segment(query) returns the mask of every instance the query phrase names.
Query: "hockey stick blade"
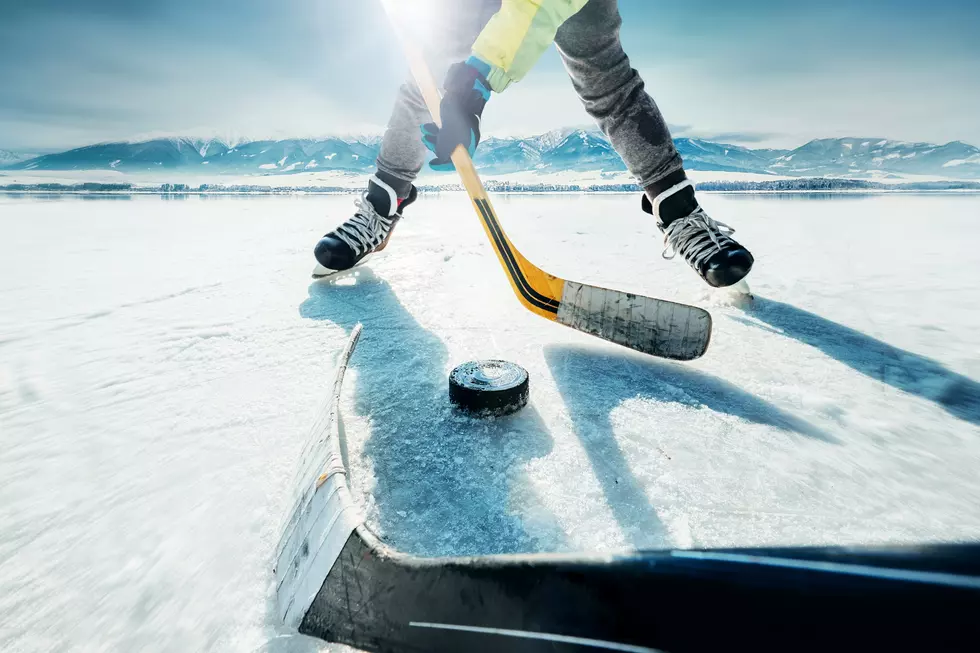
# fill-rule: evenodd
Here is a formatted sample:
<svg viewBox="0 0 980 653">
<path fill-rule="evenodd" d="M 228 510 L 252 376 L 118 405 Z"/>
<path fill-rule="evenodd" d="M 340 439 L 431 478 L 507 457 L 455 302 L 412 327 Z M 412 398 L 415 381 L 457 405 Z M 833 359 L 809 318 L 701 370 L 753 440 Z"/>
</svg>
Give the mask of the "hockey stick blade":
<svg viewBox="0 0 980 653">
<path fill-rule="evenodd" d="M 356 326 L 338 360 L 332 385 L 297 462 L 292 509 L 283 525 L 274 572 L 279 620 L 288 628 L 330 642 L 345 644 L 373 653 L 580 653 L 587 650 L 652 653 L 663 650 L 697 653 L 722 650 L 785 651 L 870 651 L 974 650 L 980 632 L 975 616 L 980 609 L 980 546 L 973 544 L 880 549 L 834 549 L 802 548 L 640 551 L 615 554 L 538 554 L 444 558 L 423 558 L 395 550 L 382 542 L 368 526 L 349 489 L 350 468 L 344 453 L 344 432 L 340 425 L 340 404 L 343 379 L 361 330 Z"/>
<path fill-rule="evenodd" d="M 357 324 L 350 334 L 347 344 L 338 357 L 332 388 L 320 410 L 300 455 L 293 482 L 293 507 L 281 528 L 281 536 L 277 548 L 275 569 L 278 616 L 283 623 L 294 628 L 299 626 L 328 571 L 332 568 L 345 542 L 360 521 L 357 510 L 349 494 L 343 439 L 340 429 L 339 408 L 341 390 L 346 370 L 361 333 L 361 325 Z"/>
<path fill-rule="evenodd" d="M 572 282 L 566 280 L 556 319 L 561 324 L 644 353 L 664 358 L 679 360 L 692 360 L 704 355 L 710 342 L 713 320 L 708 312 L 698 307 Z"/>
</svg>

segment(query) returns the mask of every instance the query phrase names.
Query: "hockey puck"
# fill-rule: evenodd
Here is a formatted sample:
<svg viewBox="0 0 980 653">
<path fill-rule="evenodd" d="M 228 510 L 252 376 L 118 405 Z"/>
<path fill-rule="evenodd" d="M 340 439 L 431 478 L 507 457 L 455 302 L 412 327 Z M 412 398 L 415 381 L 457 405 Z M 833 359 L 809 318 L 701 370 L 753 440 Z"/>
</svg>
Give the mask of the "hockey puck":
<svg viewBox="0 0 980 653">
<path fill-rule="evenodd" d="M 500 360 L 484 360 L 467 362 L 455 368 L 449 376 L 449 397 L 451 402 L 459 408 L 468 412 L 485 415 L 503 415 L 518 411 L 527 404 L 529 396 L 529 376 L 525 369 L 516 364 Z"/>
</svg>

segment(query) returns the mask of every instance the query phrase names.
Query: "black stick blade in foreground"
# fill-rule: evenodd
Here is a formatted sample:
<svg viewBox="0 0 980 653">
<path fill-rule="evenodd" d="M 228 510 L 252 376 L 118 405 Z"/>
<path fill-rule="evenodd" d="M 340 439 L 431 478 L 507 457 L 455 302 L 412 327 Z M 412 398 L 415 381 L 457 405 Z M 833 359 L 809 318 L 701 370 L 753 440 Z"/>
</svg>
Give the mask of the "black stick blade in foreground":
<svg viewBox="0 0 980 653">
<path fill-rule="evenodd" d="M 334 384 L 301 457 L 294 506 L 284 525 L 275 570 L 279 616 L 287 627 L 321 639 L 380 653 L 546 653 L 600 650 L 632 653 L 744 651 L 975 651 L 980 634 L 980 544 L 885 549 L 792 549 L 638 552 L 615 556 L 534 555 L 441 559 L 425 559 L 399 553 L 382 544 L 364 524 L 347 485 L 348 468 L 338 410 L 342 380 L 361 329 L 359 324 L 341 355 Z"/>
</svg>

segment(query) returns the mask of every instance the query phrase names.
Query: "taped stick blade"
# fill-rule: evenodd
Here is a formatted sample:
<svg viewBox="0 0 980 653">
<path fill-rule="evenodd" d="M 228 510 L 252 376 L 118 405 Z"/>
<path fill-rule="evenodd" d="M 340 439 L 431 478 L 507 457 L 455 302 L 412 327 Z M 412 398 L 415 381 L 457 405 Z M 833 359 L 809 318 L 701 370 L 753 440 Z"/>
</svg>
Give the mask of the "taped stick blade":
<svg viewBox="0 0 980 653">
<path fill-rule="evenodd" d="M 557 319 L 561 324 L 641 352 L 659 357 L 677 360 L 692 360 L 704 355 L 710 342 L 712 323 L 710 313 L 698 307 L 574 282 L 566 281 Z"/>
</svg>

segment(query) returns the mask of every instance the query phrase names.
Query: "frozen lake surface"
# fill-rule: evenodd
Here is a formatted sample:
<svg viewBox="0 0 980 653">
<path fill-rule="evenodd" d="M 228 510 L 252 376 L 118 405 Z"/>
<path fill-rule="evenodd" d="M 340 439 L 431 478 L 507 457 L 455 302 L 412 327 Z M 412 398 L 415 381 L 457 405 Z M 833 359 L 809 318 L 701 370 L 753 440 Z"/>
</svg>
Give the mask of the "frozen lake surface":
<svg viewBox="0 0 980 653">
<path fill-rule="evenodd" d="M 365 325 L 342 398 L 356 493 L 372 526 L 397 548 L 423 555 L 673 547 L 924 542 L 980 539 L 980 241 L 980 197 L 973 195 L 784 196 L 702 195 L 702 202 L 756 254 L 751 305 L 705 289 L 683 262 L 661 260 L 657 229 L 630 195 L 498 197 L 494 202 L 513 241 L 532 262 L 561 277 L 700 304 L 712 311 L 716 330 L 707 356 L 687 365 L 654 360 L 539 319 L 518 306 L 464 194 L 424 196 L 399 226 L 389 248 L 358 275 L 339 284 L 311 282 L 312 247 L 319 235 L 351 214 L 351 197 L 107 198 L 0 196 L 0 612 L 0 649 L 15 651 L 279 651 L 317 649 L 301 638 L 277 637 L 272 615 L 272 562 L 296 457 L 331 380 L 334 356 L 357 321 Z M 531 372 L 531 404 L 509 418 L 483 422 L 456 415 L 447 405 L 446 376 L 457 363 L 486 356 L 517 361 Z"/>
</svg>

